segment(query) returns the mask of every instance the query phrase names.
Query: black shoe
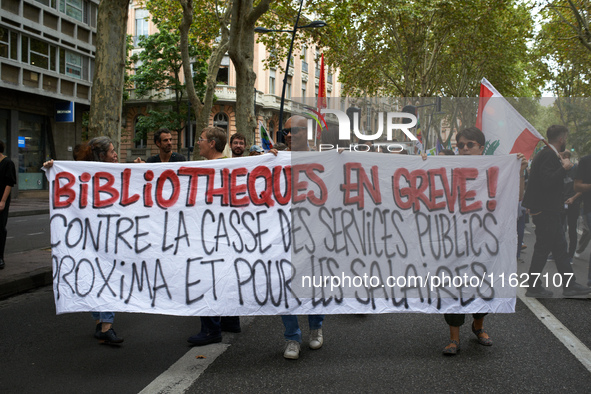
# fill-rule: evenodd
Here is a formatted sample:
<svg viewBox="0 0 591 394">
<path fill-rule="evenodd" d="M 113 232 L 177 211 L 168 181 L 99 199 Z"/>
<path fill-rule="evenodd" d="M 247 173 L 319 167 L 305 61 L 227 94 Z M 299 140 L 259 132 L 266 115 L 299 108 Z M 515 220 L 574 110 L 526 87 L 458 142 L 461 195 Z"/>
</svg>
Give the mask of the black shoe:
<svg viewBox="0 0 591 394">
<path fill-rule="evenodd" d="M 102 329 L 102 323 L 98 323 L 96 326 L 94 336 L 97 339 L 99 339 Z"/>
<path fill-rule="evenodd" d="M 0 259 L 0 269 L 4 269 L 5 265 L 5 263 L 3 259 Z"/>
<path fill-rule="evenodd" d="M 214 343 L 218 343 L 222 341 L 222 337 L 221 332 L 206 333 L 202 331 L 202 332 L 190 337 L 187 341 L 195 346 L 202 346 Z"/>
<path fill-rule="evenodd" d="M 125 339 L 117 337 L 115 331 L 111 328 L 105 332 L 100 332 L 98 339 L 99 339 L 101 343 L 108 344 L 118 344 L 122 343 Z"/>
<path fill-rule="evenodd" d="M 584 295 L 591 293 L 591 288 L 582 285 L 575 282 L 563 290 L 563 296 L 568 297 Z"/>
<path fill-rule="evenodd" d="M 553 292 L 545 289 L 542 287 L 531 287 L 526 291 L 525 295 L 526 297 L 539 298 L 550 298 L 553 296 Z"/>
</svg>

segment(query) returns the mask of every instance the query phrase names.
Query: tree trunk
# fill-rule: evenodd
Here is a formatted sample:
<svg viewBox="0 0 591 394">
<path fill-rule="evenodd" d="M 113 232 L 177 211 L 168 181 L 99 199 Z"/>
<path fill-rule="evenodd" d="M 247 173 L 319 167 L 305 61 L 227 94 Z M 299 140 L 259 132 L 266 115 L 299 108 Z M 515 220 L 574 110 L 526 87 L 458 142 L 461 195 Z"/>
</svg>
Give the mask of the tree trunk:
<svg viewBox="0 0 591 394">
<path fill-rule="evenodd" d="M 101 0 L 99 5 L 97 19 L 97 37 L 95 63 L 89 120 L 89 137 L 107 136 L 113 140 L 116 145 L 119 141 L 120 135 L 122 104 L 126 55 L 127 22 L 130 0 Z"/>
<path fill-rule="evenodd" d="M 256 127 L 256 120 L 254 110 L 254 86 L 256 79 L 256 75 L 253 70 L 255 25 L 260 16 L 268 11 L 271 0 L 261 0 L 257 6 L 253 9 L 253 0 L 235 0 L 233 4 L 231 25 L 230 32 L 230 43 L 228 52 L 236 71 L 236 105 L 235 109 L 236 117 L 236 127 L 238 132 L 246 136 L 249 140 L 254 135 L 254 131 Z"/>
<path fill-rule="evenodd" d="M 209 59 L 208 66 L 208 74 L 206 84 L 206 91 L 203 102 L 200 101 L 197 95 L 193 84 L 188 81 L 193 81 L 190 66 L 190 58 L 188 49 L 189 35 L 189 30 L 193 20 L 194 5 L 192 0 L 179 0 L 183 10 L 183 18 L 180 27 L 180 42 L 184 76 L 186 81 L 187 93 L 190 102 L 195 111 L 196 125 L 196 129 L 194 147 L 197 147 L 202 129 L 208 126 L 210 113 L 213 105 L 213 101 L 217 84 L 217 74 L 223 58 L 228 48 L 229 38 L 229 33 L 228 26 L 230 19 L 232 7 L 232 0 L 227 0 L 225 6 L 226 10 L 224 14 L 219 17 L 219 21 L 221 32 L 221 38 L 219 44 L 213 51 Z M 194 149 L 192 157 L 193 161 L 199 159 L 198 149 Z"/>
</svg>

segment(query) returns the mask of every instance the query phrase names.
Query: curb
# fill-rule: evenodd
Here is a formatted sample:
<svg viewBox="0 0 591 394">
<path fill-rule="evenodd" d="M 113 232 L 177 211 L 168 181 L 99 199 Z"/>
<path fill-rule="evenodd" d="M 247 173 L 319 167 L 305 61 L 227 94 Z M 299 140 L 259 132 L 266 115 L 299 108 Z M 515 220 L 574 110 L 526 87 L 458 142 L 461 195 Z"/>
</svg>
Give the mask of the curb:
<svg viewBox="0 0 591 394">
<path fill-rule="evenodd" d="M 51 267 L 47 268 L 41 268 L 25 274 L 17 275 L 10 280 L 0 284 L 0 300 L 2 300 L 34 289 L 52 284 L 53 280 Z"/>
</svg>

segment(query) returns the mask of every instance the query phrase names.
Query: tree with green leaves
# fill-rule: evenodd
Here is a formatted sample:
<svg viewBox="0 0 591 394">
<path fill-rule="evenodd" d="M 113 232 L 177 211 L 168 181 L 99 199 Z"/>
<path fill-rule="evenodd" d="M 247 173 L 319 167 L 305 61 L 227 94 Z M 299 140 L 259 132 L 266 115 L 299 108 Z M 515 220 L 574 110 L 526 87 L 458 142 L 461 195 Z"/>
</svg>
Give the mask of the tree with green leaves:
<svg viewBox="0 0 591 394">
<path fill-rule="evenodd" d="M 548 81 L 548 88 L 559 98 L 555 102 L 553 108 L 556 118 L 570 129 L 569 142 L 579 156 L 591 153 L 591 70 L 589 66 L 591 62 L 591 36 L 589 32 L 589 21 L 591 9 L 591 2 L 580 0 L 554 0 L 547 3 L 541 12 L 542 19 L 541 28 L 536 39 L 536 52 L 540 58 L 536 64 L 541 75 Z"/>
<path fill-rule="evenodd" d="M 186 79 L 190 79 L 191 74 L 190 63 L 190 55 L 188 49 L 188 44 L 191 36 L 198 35 L 203 42 L 211 44 L 211 54 L 209 58 L 205 94 L 203 100 L 198 97 L 195 87 L 190 84 L 186 85 L 188 97 L 196 113 L 196 129 L 199 131 L 208 125 L 210 113 L 213 105 L 218 71 L 224 56 L 229 46 L 229 25 L 231 16 L 233 0 L 218 1 L 198 0 L 178 0 L 177 6 L 181 6 L 180 20 L 170 22 L 178 24 L 181 38 L 180 47 L 183 64 L 183 73 Z M 194 145 L 196 146 L 200 133 L 196 132 Z M 198 159 L 198 152 L 194 150 L 193 159 Z"/>
<path fill-rule="evenodd" d="M 186 124 L 187 118 L 187 101 L 185 97 L 186 85 L 182 76 L 182 59 L 178 50 L 180 43 L 180 34 L 178 30 L 171 30 L 162 26 L 156 25 L 159 29 L 158 33 L 141 37 L 138 44 L 140 51 L 131 56 L 130 60 L 135 68 L 135 72 L 129 77 L 129 81 L 134 87 L 137 98 L 146 98 L 158 100 L 158 105 L 145 116 L 139 118 L 137 125 L 138 132 L 135 139 L 144 139 L 148 132 L 164 127 L 180 133 Z M 192 66 L 193 76 L 191 82 L 198 94 L 201 98 L 206 90 L 204 84 L 206 76 L 207 66 L 206 60 L 209 56 L 209 49 L 194 45 L 189 45 L 189 54 L 192 60 Z M 181 141 L 179 137 L 177 150 L 181 150 Z"/>
<path fill-rule="evenodd" d="M 525 71 L 529 62 L 527 41 L 531 36 L 533 22 L 527 6 L 515 0 L 427 0 L 419 2 L 409 2 L 402 0 L 356 0 L 328 1 L 312 0 L 311 6 L 318 16 L 329 24 L 321 33 L 310 32 L 320 47 L 326 48 L 325 61 L 340 70 L 340 80 L 344 85 L 344 94 L 362 96 L 376 95 L 411 98 L 412 104 L 423 104 L 421 98 L 439 95 L 458 98 L 478 95 L 481 78 L 486 76 L 503 95 L 531 94 L 538 91 L 537 85 L 530 84 Z M 459 100 L 448 104 L 461 105 L 447 108 L 452 129 L 474 122 L 475 110 L 470 107 L 463 108 L 467 102 Z"/>
</svg>

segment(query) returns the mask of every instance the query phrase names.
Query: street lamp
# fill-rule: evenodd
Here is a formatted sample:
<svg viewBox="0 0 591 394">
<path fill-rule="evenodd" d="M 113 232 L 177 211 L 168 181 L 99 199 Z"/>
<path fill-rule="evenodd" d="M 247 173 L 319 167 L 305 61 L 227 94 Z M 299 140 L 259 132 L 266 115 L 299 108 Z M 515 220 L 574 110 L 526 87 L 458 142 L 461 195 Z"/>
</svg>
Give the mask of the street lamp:
<svg viewBox="0 0 591 394">
<path fill-rule="evenodd" d="M 283 128 L 283 115 L 285 96 L 289 67 L 294 43 L 297 29 L 310 28 L 314 28 L 325 27 L 327 24 L 323 21 L 313 21 L 307 25 L 299 26 L 298 25 L 303 4 L 303 0 L 300 0 L 300 7 L 297 15 L 296 22 L 292 30 L 277 30 L 269 29 L 262 27 L 257 27 L 253 30 L 257 33 L 263 34 L 273 32 L 292 32 L 292 37 L 291 42 L 288 53 L 284 79 L 283 84 L 281 97 L 279 117 L 279 129 Z"/>
</svg>

